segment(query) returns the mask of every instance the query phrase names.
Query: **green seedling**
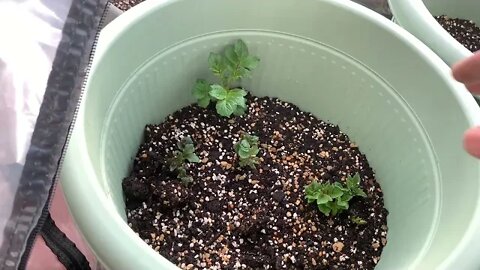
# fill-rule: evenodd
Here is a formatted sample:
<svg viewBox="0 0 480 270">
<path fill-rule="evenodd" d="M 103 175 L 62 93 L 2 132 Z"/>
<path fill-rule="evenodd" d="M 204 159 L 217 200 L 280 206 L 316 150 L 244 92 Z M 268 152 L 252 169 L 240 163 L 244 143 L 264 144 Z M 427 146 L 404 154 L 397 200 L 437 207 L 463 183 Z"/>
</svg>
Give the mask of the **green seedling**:
<svg viewBox="0 0 480 270">
<path fill-rule="evenodd" d="M 364 225 L 368 223 L 363 219 L 360 217 L 356 216 L 352 216 L 351 219 L 352 222 L 358 225 Z"/>
<path fill-rule="evenodd" d="M 181 180 L 186 186 L 193 181 L 193 178 L 187 174 L 185 166 L 187 161 L 192 163 L 196 163 L 201 162 L 199 158 L 195 153 L 195 147 L 190 137 L 185 137 L 177 143 L 178 150 L 174 150 L 173 157 L 167 160 L 167 163 L 171 172 L 177 172 L 177 178 Z"/>
<path fill-rule="evenodd" d="M 177 168 L 177 170 L 176 170 L 178 174 L 177 177 L 185 186 L 187 186 L 191 183 L 193 182 L 193 177 L 187 174 L 187 172 L 185 168 L 183 167 L 179 167 L 181 168 Z"/>
<path fill-rule="evenodd" d="M 257 136 L 253 136 L 248 134 L 244 134 L 239 142 L 235 144 L 234 148 L 239 158 L 239 165 L 242 167 L 248 166 L 255 170 L 256 165 L 258 165 L 260 160 L 257 156 L 259 152 L 259 139 Z"/>
<path fill-rule="evenodd" d="M 367 196 L 363 190 L 359 187 L 360 180 L 360 176 L 357 172 L 352 178 L 350 175 L 347 179 L 345 186 L 338 182 L 334 183 L 320 183 L 315 180 L 310 183 L 305 189 L 305 197 L 308 203 L 315 203 L 320 211 L 327 216 L 334 216 L 348 209 L 350 200 L 356 196 L 366 197 Z"/>
<path fill-rule="evenodd" d="M 212 102 L 216 103 L 216 110 L 218 114 L 225 117 L 230 117 L 232 114 L 237 115 L 243 115 L 247 109 L 245 96 L 248 95 L 246 91 L 242 89 L 231 86 L 243 78 L 250 77 L 252 70 L 259 64 L 259 58 L 249 54 L 248 48 L 242 40 L 237 40 L 234 44 L 226 46 L 222 54 L 214 53 L 210 53 L 208 61 L 210 71 L 218 78 L 219 83 L 215 84 L 210 84 L 202 79 L 197 80 L 193 90 L 193 94 L 196 99 L 199 106 L 206 108 Z"/>
</svg>

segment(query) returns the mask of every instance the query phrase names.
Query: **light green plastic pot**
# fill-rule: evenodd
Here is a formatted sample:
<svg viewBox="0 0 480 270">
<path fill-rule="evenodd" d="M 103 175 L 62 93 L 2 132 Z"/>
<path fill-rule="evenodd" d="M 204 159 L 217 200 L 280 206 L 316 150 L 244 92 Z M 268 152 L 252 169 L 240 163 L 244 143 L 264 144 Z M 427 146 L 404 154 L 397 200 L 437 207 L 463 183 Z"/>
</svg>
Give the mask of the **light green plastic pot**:
<svg viewBox="0 0 480 270">
<path fill-rule="evenodd" d="M 420 39 L 439 55 L 445 62 L 451 65 L 473 54 L 456 40 L 437 22 L 433 16 L 443 15 L 472 20 L 480 26 L 480 1 L 476 0 L 388 0 L 396 22 Z"/>
<path fill-rule="evenodd" d="M 159 123 L 170 113 L 193 102 L 191 90 L 196 78 L 208 78 L 207 57 L 209 52 L 218 50 L 241 37 L 262 62 L 251 78 L 242 84 L 256 95 L 278 97 L 339 126 L 356 141 L 371 163 L 383 188 L 388 216 L 388 241 L 377 269 L 474 269 L 479 266 L 480 234 L 480 165 L 463 151 L 461 142 L 464 130 L 479 123 L 480 112 L 472 98 L 463 87 L 453 81 L 444 62 L 419 41 L 396 25 L 371 11 L 349 1 L 327 0 L 209 0 L 159 1 L 149 0 L 130 10 L 107 26 L 101 35 L 95 59 L 64 164 L 63 184 L 71 210 L 79 227 L 101 262 L 109 269 L 175 269 L 174 265 L 155 252 L 128 227 L 125 218 L 121 181 L 129 172 L 146 123 Z"/>
</svg>

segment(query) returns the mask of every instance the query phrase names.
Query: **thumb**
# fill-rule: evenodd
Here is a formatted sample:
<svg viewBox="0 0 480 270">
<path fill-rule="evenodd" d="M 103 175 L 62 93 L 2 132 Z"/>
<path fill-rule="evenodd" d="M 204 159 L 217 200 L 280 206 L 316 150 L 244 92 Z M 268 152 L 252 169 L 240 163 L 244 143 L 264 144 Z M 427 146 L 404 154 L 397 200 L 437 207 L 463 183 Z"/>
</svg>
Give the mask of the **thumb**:
<svg viewBox="0 0 480 270">
<path fill-rule="evenodd" d="M 469 154 L 475 157 L 480 158 L 480 127 L 475 127 L 466 131 L 464 135 L 464 147 Z"/>
</svg>

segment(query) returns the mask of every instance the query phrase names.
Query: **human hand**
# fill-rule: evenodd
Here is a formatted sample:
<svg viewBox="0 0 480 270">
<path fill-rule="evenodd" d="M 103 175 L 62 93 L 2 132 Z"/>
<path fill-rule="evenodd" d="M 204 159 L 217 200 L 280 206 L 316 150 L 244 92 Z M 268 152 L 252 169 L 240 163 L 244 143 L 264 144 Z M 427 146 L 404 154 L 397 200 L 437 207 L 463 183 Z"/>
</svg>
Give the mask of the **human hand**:
<svg viewBox="0 0 480 270">
<path fill-rule="evenodd" d="M 480 51 L 472 56 L 455 64 L 452 68 L 452 72 L 455 79 L 463 83 L 472 94 L 480 95 Z M 466 131 L 464 138 L 464 147 L 468 153 L 480 159 L 480 127 L 475 127 Z"/>
</svg>

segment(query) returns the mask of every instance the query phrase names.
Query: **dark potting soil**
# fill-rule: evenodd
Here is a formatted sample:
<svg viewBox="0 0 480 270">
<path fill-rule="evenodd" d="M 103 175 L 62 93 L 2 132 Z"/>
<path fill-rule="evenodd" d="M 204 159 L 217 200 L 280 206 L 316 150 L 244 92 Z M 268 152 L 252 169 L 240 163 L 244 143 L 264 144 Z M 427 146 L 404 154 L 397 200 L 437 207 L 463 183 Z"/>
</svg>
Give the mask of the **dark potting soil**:
<svg viewBox="0 0 480 270">
<path fill-rule="evenodd" d="M 118 8 L 124 11 L 125 11 L 138 4 L 144 1 L 145 0 L 112 0 L 111 2 Z"/>
<path fill-rule="evenodd" d="M 123 181 L 129 226 L 156 251 L 183 269 L 373 269 L 379 261 L 382 250 L 386 243 L 387 228 L 386 223 L 387 211 L 383 206 L 383 195 L 366 158 L 355 144 L 336 126 L 322 121 L 290 104 L 274 98 L 260 98 L 248 96 L 248 113 L 241 117 L 225 118 L 217 115 L 214 108 L 205 109 L 192 105 L 175 112 L 159 125 L 148 125 L 145 129 L 145 142 L 141 146 L 135 159 L 132 174 Z M 346 177 L 358 172 L 361 176 L 361 186 L 369 197 L 352 199 L 349 210 L 334 217 L 326 217 L 313 205 L 307 203 L 304 197 L 304 187 L 315 178 L 325 182 L 345 181 Z M 169 172 L 164 163 L 176 148 L 176 144 L 183 136 L 191 136 L 201 163 L 188 163 L 187 171 L 195 179 L 187 188 Z M 259 136 L 261 162 L 254 171 L 248 167 L 240 168 L 233 148 L 243 132 Z M 354 215 L 367 221 L 366 225 L 357 225 L 350 220 Z"/>
<path fill-rule="evenodd" d="M 435 16 L 435 18 L 444 29 L 449 32 L 451 36 L 472 52 L 480 51 L 480 27 L 476 25 L 473 21 L 469 20 L 462 19 L 456 18 L 451 18 L 445 15 Z"/>
</svg>

